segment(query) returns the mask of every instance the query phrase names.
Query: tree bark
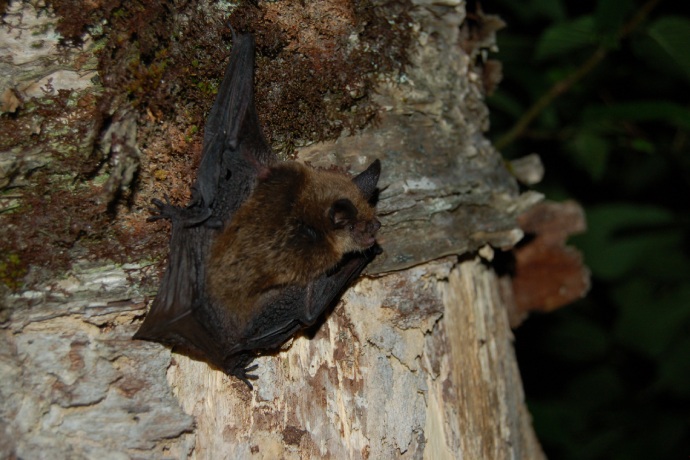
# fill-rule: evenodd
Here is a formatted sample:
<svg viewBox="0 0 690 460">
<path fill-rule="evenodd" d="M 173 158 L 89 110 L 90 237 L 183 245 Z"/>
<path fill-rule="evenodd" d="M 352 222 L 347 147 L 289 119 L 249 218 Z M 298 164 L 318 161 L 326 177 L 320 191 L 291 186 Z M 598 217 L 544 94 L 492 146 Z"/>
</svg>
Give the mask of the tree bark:
<svg viewBox="0 0 690 460">
<path fill-rule="evenodd" d="M 486 18 L 484 31 L 469 38 L 463 1 L 428 2 L 416 0 L 411 11 L 415 38 L 405 75 L 381 76 L 376 98 L 382 112 L 378 123 L 358 133 L 299 149 L 298 158 L 317 164 L 358 164 L 380 157 L 384 166 L 379 210 L 382 217 L 381 244 L 385 250 L 318 328 L 292 339 L 281 351 L 259 357 L 255 390 L 211 367 L 154 343 L 131 341 L 154 293 L 149 280 L 160 275 L 145 258 L 122 266 L 104 258 L 86 261 L 76 253 L 70 269 L 42 278 L 38 266 L 27 273 L 33 287 L 5 294 L 0 353 L 1 452 L 5 458 L 356 458 L 543 458 L 524 400 L 508 318 L 512 301 L 510 289 L 492 268 L 493 247 L 508 251 L 522 236 L 515 217 L 540 199 L 535 193 L 521 193 L 502 160 L 483 135 L 489 124 L 478 57 L 493 41 L 492 18 Z M 92 91 L 94 67 L 83 64 L 96 45 L 88 43 L 67 58 L 52 47 L 54 14 L 41 4 L 11 2 L 0 30 L 0 46 L 13 58 L 1 86 L 3 111 L 10 112 L 32 97 L 45 97 L 45 83 L 74 92 Z M 3 187 L 31 186 L 17 182 L 50 158 L 46 150 L 3 152 Z M 119 129 L 119 142 L 137 152 L 136 125 L 126 116 L 104 135 Z M 43 33 L 42 55 L 27 41 L 32 32 Z M 128 162 L 118 174 L 132 177 Z M 142 183 L 154 173 L 140 173 Z"/>
</svg>

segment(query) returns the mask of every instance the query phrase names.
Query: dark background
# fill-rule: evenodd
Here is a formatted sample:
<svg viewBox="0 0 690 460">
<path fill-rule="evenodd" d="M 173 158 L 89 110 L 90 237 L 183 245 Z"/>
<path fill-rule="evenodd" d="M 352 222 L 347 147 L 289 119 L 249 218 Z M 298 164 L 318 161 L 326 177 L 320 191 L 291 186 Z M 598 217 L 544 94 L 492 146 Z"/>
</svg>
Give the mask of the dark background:
<svg viewBox="0 0 690 460">
<path fill-rule="evenodd" d="M 468 9 L 479 6 L 488 14 L 498 14 L 508 25 L 498 33 L 499 53 L 491 55 L 503 62 L 504 79 L 489 101 L 492 117 L 491 137 L 507 159 L 538 153 L 545 165 L 546 179 L 536 188 L 552 200 L 576 199 L 584 206 L 589 231 L 570 240 L 581 250 L 592 273 L 592 289 L 585 299 L 550 314 L 533 314 L 516 332 L 516 347 L 529 406 L 540 441 L 550 459 L 688 459 L 690 455 L 690 147 L 690 19 L 685 1 L 591 0 L 498 0 L 491 2 L 469 2 Z M 526 129 L 510 139 L 504 136 L 552 86 L 579 71 L 582 77 L 546 104 Z M 603 58 L 588 69 L 585 64 L 597 53 Z"/>
</svg>

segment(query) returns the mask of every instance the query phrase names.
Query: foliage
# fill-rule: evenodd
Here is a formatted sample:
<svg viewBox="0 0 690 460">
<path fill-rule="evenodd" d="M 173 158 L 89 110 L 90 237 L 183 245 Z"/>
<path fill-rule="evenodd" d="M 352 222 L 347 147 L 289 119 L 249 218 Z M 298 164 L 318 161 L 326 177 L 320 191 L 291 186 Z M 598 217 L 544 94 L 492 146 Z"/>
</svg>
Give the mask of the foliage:
<svg viewBox="0 0 690 460">
<path fill-rule="evenodd" d="M 572 242 L 582 250 L 593 275 L 593 288 L 588 298 L 559 312 L 531 318 L 517 332 L 517 348 L 528 400 L 540 440 L 549 458 L 582 459 L 686 458 L 690 453 L 690 320 L 690 91 L 690 21 L 683 3 L 634 0 L 533 0 L 526 2 L 497 1 L 490 7 L 509 24 L 497 37 L 506 78 L 489 102 L 492 112 L 492 132 L 507 157 L 539 152 L 548 172 L 541 189 L 550 199 L 575 198 L 586 207 L 589 231 Z"/>
</svg>

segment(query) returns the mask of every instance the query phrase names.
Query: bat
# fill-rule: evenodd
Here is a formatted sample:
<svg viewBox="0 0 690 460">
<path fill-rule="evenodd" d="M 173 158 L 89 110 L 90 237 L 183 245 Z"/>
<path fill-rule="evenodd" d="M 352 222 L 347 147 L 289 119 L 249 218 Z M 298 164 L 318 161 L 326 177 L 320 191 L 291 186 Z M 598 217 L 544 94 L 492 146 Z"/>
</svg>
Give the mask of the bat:
<svg viewBox="0 0 690 460">
<path fill-rule="evenodd" d="M 267 143 L 259 122 L 254 102 L 254 41 L 252 35 L 236 35 L 233 30 L 233 46 L 224 77 L 205 126 L 202 156 L 188 206 L 182 207 L 154 198 L 151 220 L 168 219 L 172 225 L 168 263 L 158 292 L 149 311 L 134 338 L 181 347 L 253 388 L 250 380 L 254 380 L 252 361 L 262 352 L 277 348 L 300 330 L 315 324 L 371 260 L 382 251 L 374 236 L 381 225 L 374 215 L 380 164 L 378 159 L 353 179 L 343 173 L 313 168 L 294 161 L 280 162 Z"/>
</svg>

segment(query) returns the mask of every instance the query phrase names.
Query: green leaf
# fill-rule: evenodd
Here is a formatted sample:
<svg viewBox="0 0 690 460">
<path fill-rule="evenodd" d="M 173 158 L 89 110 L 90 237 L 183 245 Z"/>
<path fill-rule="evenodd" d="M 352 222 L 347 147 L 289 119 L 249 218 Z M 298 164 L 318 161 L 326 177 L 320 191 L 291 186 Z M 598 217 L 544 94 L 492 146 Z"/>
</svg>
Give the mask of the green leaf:
<svg viewBox="0 0 690 460">
<path fill-rule="evenodd" d="M 588 232 L 573 238 L 573 242 L 583 251 L 585 260 L 594 276 L 610 280 L 619 278 L 636 268 L 644 267 L 650 253 L 672 251 L 677 242 L 677 238 L 668 238 L 661 234 L 655 239 L 648 233 L 666 224 L 674 223 L 674 215 L 663 208 L 623 203 L 619 204 L 608 204 L 587 208 Z"/>
<path fill-rule="evenodd" d="M 636 138 L 631 140 L 631 147 L 637 151 L 645 153 L 652 154 L 656 152 L 656 146 L 652 143 L 645 139 L 641 138 Z"/>
<path fill-rule="evenodd" d="M 499 89 L 490 96 L 487 100 L 488 105 L 490 106 L 492 111 L 496 110 L 507 114 L 516 119 L 525 112 L 525 108 L 522 104 L 520 100 L 510 93 Z"/>
<path fill-rule="evenodd" d="M 568 389 L 569 399 L 577 403 L 586 410 L 593 410 L 597 409 L 613 400 L 624 398 L 624 388 L 623 383 L 615 371 L 609 367 L 599 366 L 578 374 L 577 378 L 570 382 Z"/>
<path fill-rule="evenodd" d="M 535 429 L 539 434 L 541 441 L 551 445 L 557 445 L 569 452 L 577 443 L 577 439 L 574 439 L 573 433 L 579 430 L 581 426 L 586 426 L 588 413 L 582 410 L 576 405 L 564 398 L 557 400 L 556 399 L 543 401 L 533 400 L 528 401 L 530 413 L 533 415 Z"/>
<path fill-rule="evenodd" d="M 646 33 L 631 36 L 630 39 L 631 50 L 641 63 L 632 71 L 639 75 L 643 76 L 647 79 L 651 78 L 653 81 L 648 81 L 646 85 L 638 86 L 644 93 L 653 95 L 663 93 L 663 88 L 654 89 L 654 82 L 660 79 L 667 81 L 671 81 L 682 80 L 676 83 L 683 83 L 687 82 L 687 75 L 656 41 Z"/>
<path fill-rule="evenodd" d="M 541 16 L 557 21 L 563 21 L 566 17 L 566 12 L 562 1 L 558 0 L 532 0 L 529 10 L 538 11 Z"/>
<path fill-rule="evenodd" d="M 567 321 L 559 325 L 557 332 L 558 336 L 555 336 L 556 332 L 550 336 L 551 342 L 559 344 L 556 351 L 559 359 L 568 359 L 574 361 L 583 362 L 592 361 L 603 358 L 608 348 L 608 341 L 605 330 L 597 323 L 586 318 L 577 316 L 570 316 Z"/>
<path fill-rule="evenodd" d="M 598 0 L 594 14 L 595 22 L 595 30 L 609 37 L 617 36 L 618 32 L 624 21 L 633 9 L 634 6 L 632 0 Z"/>
<path fill-rule="evenodd" d="M 550 27 L 543 33 L 537 45 L 535 55 L 536 59 L 541 60 L 564 55 L 573 51 L 598 43 L 598 38 L 594 28 L 594 17 L 587 15 L 574 20 L 557 24 Z"/>
<path fill-rule="evenodd" d="M 658 101 L 635 101 L 631 102 L 610 104 L 605 106 L 599 106 L 593 105 L 587 108 L 583 114 L 583 119 L 592 124 L 598 124 L 605 120 L 620 120 L 641 122 L 650 121 L 662 121 L 686 129 L 690 129 L 690 108 L 685 107 L 670 101 L 656 100 Z"/>
<path fill-rule="evenodd" d="M 623 343 L 642 354 L 654 357 L 667 350 L 676 336 L 680 336 L 685 328 L 690 322 L 690 287 L 675 288 L 671 287 L 655 287 L 644 279 L 634 278 L 613 291 L 613 297 L 618 305 L 618 318 L 615 328 L 616 337 Z"/>
<path fill-rule="evenodd" d="M 685 244 L 686 236 L 680 226 L 670 226 L 666 228 L 660 228 L 655 231 L 640 236 L 646 239 L 646 247 L 643 264 L 637 270 L 648 281 L 656 280 L 667 283 L 685 282 L 690 272 L 690 261 L 682 249 Z"/>
<path fill-rule="evenodd" d="M 686 398 L 690 398 L 690 385 L 688 385 L 688 377 L 690 374 L 690 348 L 690 337 L 682 337 L 678 343 L 674 343 L 661 358 L 659 373 L 659 377 L 655 386 L 659 390 L 664 390 L 673 392 Z"/>
<path fill-rule="evenodd" d="M 600 180 L 605 171 L 609 155 L 610 149 L 609 141 L 603 136 L 592 130 L 582 129 L 575 137 L 572 143 L 568 144 L 567 148 L 573 155 L 573 161 L 588 173 L 593 180 Z"/>
<path fill-rule="evenodd" d="M 528 23 L 533 21 L 537 18 L 547 17 L 553 20 L 560 20 L 564 19 L 566 15 L 562 0 L 532 0 L 528 5 L 524 2 L 516 2 L 513 0 L 495 0 L 492 4 L 492 11 L 497 11 L 509 13 L 516 16 L 521 24 Z"/>
<path fill-rule="evenodd" d="M 680 67 L 687 78 L 690 79 L 690 53 L 688 53 L 688 47 L 690 44 L 690 20 L 679 16 L 668 16 L 658 19 L 648 27 L 647 33 L 672 60 Z"/>
<path fill-rule="evenodd" d="M 515 34 L 511 34 L 509 30 L 502 31 L 497 36 L 497 42 L 499 50 L 499 57 L 504 66 L 504 70 L 507 68 L 518 72 L 524 65 L 525 60 L 532 56 L 534 45 L 534 39 L 520 35 Z"/>
</svg>

